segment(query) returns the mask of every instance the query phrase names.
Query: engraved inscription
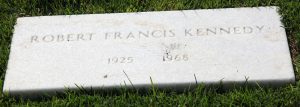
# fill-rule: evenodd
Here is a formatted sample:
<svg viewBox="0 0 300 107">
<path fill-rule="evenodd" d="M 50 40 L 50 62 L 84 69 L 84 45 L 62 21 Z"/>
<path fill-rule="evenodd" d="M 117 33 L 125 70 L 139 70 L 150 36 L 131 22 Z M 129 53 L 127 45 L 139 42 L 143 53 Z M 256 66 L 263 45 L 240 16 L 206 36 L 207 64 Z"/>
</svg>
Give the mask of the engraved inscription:
<svg viewBox="0 0 300 107">
<path fill-rule="evenodd" d="M 68 34 L 56 34 L 40 35 L 32 35 L 31 38 L 30 42 L 33 43 L 38 43 L 43 42 L 47 43 L 54 42 L 63 42 L 80 41 L 88 41 L 92 40 L 93 35 L 96 35 L 93 33 L 72 33 Z"/>
<path fill-rule="evenodd" d="M 176 54 L 174 55 L 166 53 L 163 57 L 163 61 L 188 61 L 189 60 L 189 56 L 186 54 Z"/>
<path fill-rule="evenodd" d="M 135 60 L 134 59 L 133 57 L 111 57 L 107 59 L 107 63 L 110 64 L 124 63 L 131 63 Z"/>
<path fill-rule="evenodd" d="M 127 32 L 106 32 L 105 35 L 105 40 L 116 39 L 134 39 L 151 38 L 162 38 L 171 37 L 175 37 L 175 31 L 173 30 L 151 30 L 153 31 L 146 30 L 148 31 L 143 31 Z"/>
<path fill-rule="evenodd" d="M 36 35 L 32 35 L 30 38 L 30 42 L 33 43 L 43 43 L 64 42 L 84 41 L 88 41 L 100 39 L 98 38 L 94 38 L 95 34 L 96 35 L 101 37 L 101 39 L 108 40 L 123 40 L 144 39 L 162 39 L 178 37 L 180 36 L 185 37 L 193 37 L 210 36 L 214 36 L 219 35 L 217 36 L 226 35 L 244 35 L 256 33 L 260 33 L 267 29 L 265 28 L 267 28 L 271 29 L 267 26 L 263 25 L 255 25 L 249 26 L 245 25 L 247 26 L 240 26 L 218 27 L 203 27 L 193 28 L 171 29 L 163 29 L 147 30 L 125 31 L 105 31 L 100 34 L 101 33 L 80 33 L 58 34 L 54 34 Z"/>
<path fill-rule="evenodd" d="M 261 31 L 265 28 L 262 24 L 261 26 L 257 25 L 255 26 L 243 26 L 227 27 L 217 27 L 203 28 L 199 27 L 201 28 L 195 28 L 185 29 L 184 34 L 186 36 L 203 36 L 216 35 L 220 35 L 231 34 L 229 35 L 236 34 L 245 34 L 258 33 L 263 32 Z"/>
</svg>

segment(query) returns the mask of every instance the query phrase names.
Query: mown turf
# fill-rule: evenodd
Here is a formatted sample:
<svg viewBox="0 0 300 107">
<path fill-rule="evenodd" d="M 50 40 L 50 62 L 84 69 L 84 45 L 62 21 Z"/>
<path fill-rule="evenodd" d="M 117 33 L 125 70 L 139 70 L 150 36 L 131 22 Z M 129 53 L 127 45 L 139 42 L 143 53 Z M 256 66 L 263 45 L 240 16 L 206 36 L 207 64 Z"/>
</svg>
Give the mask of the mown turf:
<svg viewBox="0 0 300 107">
<path fill-rule="evenodd" d="M 276 89 L 264 88 L 254 88 L 244 87 L 226 91 L 221 88 L 205 88 L 201 86 L 194 90 L 190 90 L 185 92 L 179 92 L 159 90 L 154 89 L 146 92 L 144 91 L 141 92 L 132 90 L 121 89 L 116 91 L 108 92 L 97 91 L 93 92 L 75 92 L 69 91 L 65 94 L 52 97 L 35 100 L 14 99 L 5 95 L 0 92 L 0 106 L 11 106 L 15 105 L 28 106 L 41 106 L 45 105 L 50 106 L 89 106 L 93 105 L 106 106 L 202 106 L 284 106 L 300 106 L 300 75 L 299 71 L 300 65 L 300 58 L 298 49 L 300 46 L 300 0 L 54 0 L 0 0 L 0 83 L 2 89 L 8 57 L 11 39 L 14 25 L 17 17 L 30 16 L 53 15 L 84 14 L 107 13 L 132 12 L 143 11 L 155 11 L 174 10 L 197 9 L 224 8 L 240 7 L 270 6 L 279 6 L 281 15 L 284 17 L 282 21 L 284 24 L 286 29 L 293 61 L 295 68 L 296 80 L 296 84 Z"/>
</svg>

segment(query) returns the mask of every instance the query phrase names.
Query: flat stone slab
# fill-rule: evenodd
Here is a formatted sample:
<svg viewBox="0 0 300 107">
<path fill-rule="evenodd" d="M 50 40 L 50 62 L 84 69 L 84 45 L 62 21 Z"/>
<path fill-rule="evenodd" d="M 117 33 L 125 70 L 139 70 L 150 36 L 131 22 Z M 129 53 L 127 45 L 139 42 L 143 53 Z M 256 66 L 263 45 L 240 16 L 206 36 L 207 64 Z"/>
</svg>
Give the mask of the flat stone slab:
<svg viewBox="0 0 300 107">
<path fill-rule="evenodd" d="M 237 8 L 217 9 L 150 12 L 103 14 L 73 15 L 26 17 L 18 18 L 15 27 L 4 85 L 3 91 L 13 95 L 27 95 L 31 96 L 59 91 L 64 91 L 66 88 L 75 89 L 79 86 L 85 88 L 101 89 L 119 88 L 122 86 L 140 88 L 147 88 L 151 86 L 150 76 L 155 85 L 161 88 L 170 88 L 183 89 L 198 83 L 211 84 L 218 84 L 221 82 L 228 85 L 243 83 L 258 83 L 264 86 L 281 86 L 295 81 L 294 73 L 285 30 L 281 21 L 281 16 L 277 13 L 278 7 L 255 7 L 253 8 Z"/>
</svg>

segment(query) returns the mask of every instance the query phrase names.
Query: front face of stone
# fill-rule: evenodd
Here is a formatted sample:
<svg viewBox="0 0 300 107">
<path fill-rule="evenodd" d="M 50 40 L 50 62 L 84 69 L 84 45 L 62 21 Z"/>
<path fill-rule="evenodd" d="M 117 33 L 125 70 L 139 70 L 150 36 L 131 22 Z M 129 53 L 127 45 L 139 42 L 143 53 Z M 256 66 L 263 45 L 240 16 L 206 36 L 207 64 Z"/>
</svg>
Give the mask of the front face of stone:
<svg viewBox="0 0 300 107">
<path fill-rule="evenodd" d="M 15 27 L 11 48 L 8 66 L 5 79 L 4 91 L 12 93 L 40 90 L 63 90 L 65 87 L 76 88 L 76 85 L 86 87 L 117 87 L 121 85 L 130 84 L 143 87 L 151 84 L 150 77 L 154 83 L 162 87 L 183 84 L 205 83 L 232 82 L 242 82 L 247 81 L 267 83 L 275 85 L 279 82 L 286 83 L 290 83 L 294 81 L 294 75 L 285 30 L 282 26 L 279 15 L 276 7 L 261 7 L 257 8 L 247 8 L 225 9 L 172 11 L 158 12 L 126 13 L 112 14 L 57 16 L 29 17 L 19 18 Z"/>
</svg>

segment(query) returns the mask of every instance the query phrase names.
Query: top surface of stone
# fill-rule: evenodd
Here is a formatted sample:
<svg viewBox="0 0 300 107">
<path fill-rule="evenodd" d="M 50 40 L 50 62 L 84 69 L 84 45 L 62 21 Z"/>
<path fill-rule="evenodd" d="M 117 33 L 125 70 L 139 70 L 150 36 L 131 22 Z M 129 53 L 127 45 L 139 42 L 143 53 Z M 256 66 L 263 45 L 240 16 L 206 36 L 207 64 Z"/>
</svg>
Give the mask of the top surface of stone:
<svg viewBox="0 0 300 107">
<path fill-rule="evenodd" d="M 40 90 L 62 90 L 66 87 L 76 88 L 76 85 L 86 87 L 117 87 L 125 83 L 128 85 L 131 81 L 133 85 L 139 86 L 150 85 L 150 76 L 154 83 L 160 86 L 169 86 L 181 84 L 191 84 L 204 82 L 205 83 L 230 82 L 241 82 L 246 81 L 259 82 L 271 84 L 277 84 L 277 82 L 290 83 L 294 81 L 294 74 L 289 51 L 286 34 L 277 11 L 278 7 L 257 7 L 253 8 L 238 8 L 199 10 L 170 11 L 154 12 L 126 13 L 55 16 L 29 17 L 18 18 L 13 37 L 4 86 L 3 90 L 13 93 Z"/>
</svg>

